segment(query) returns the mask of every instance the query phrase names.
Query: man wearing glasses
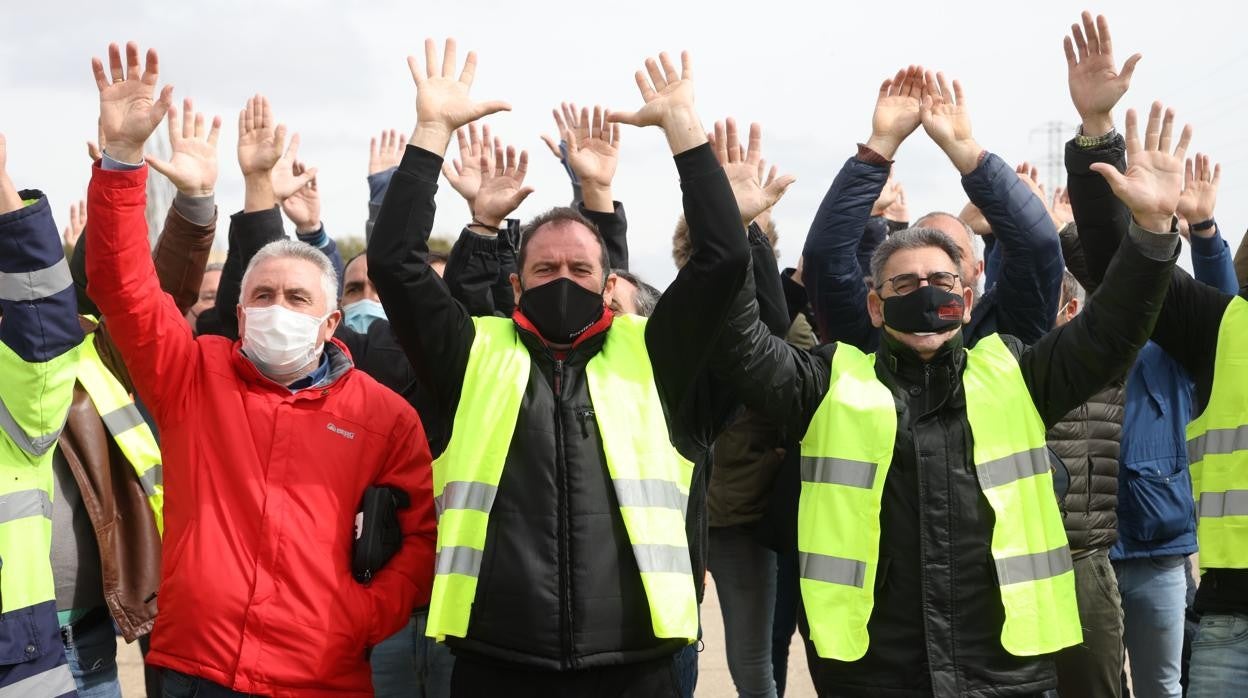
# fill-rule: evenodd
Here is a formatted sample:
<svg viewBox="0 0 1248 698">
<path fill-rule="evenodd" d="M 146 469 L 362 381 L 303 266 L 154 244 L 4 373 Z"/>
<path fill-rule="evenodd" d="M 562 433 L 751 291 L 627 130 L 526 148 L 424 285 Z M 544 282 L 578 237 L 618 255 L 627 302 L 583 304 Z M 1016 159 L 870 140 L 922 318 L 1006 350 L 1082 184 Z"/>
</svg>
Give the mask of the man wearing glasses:
<svg viewBox="0 0 1248 698">
<path fill-rule="evenodd" d="M 1171 124 L 1143 150 L 1130 117 L 1127 138 L 1142 154 L 1114 191 L 1133 212 L 1131 231 L 1082 314 L 1028 346 L 1014 337 L 989 334 L 967 349 L 963 335 L 976 298 L 960 277 L 961 249 L 947 234 L 927 227 L 899 231 L 880 245 L 871 261 L 872 288 L 865 303 L 873 326 L 882 329 L 879 349 L 870 355 L 842 342 L 803 352 L 769 336 L 752 301 L 742 301 L 720 337 L 715 373 L 736 389 L 743 402 L 801 440 L 801 483 L 797 521 L 802 612 L 798 623 L 805 639 L 813 682 L 819 694 L 851 697 L 949 695 L 1035 696 L 1057 687 L 1052 653 L 1082 642 L 1072 562 L 1045 446 L 1045 430 L 1127 369 L 1154 326 L 1177 251 L 1177 238 L 1168 228 L 1183 181 L 1160 174 L 1182 160 L 1190 136 L 1185 132 L 1173 157 L 1169 153 Z M 922 120 L 929 131 L 955 115 L 939 82 L 930 80 L 923 94 Z"/>
</svg>

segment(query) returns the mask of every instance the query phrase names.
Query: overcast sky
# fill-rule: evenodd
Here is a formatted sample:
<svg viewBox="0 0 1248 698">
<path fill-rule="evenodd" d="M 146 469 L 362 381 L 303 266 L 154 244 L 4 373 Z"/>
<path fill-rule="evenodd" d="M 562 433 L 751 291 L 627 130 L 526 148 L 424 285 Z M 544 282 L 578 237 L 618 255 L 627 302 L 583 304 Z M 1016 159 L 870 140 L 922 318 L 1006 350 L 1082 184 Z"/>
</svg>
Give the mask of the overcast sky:
<svg viewBox="0 0 1248 698">
<path fill-rule="evenodd" d="M 776 210 L 784 264 L 793 265 L 817 205 L 845 158 L 867 137 L 877 85 L 902 65 L 921 62 L 964 82 L 977 141 L 1010 162 L 1046 162 L 1049 144 L 1043 129 L 1048 122 L 1077 123 L 1067 92 L 1062 38 L 1085 5 L 1064 0 L 1039 3 L 967 2 L 718 2 L 368 2 L 94 2 L 24 3 L 0 28 L 0 128 L 9 138 L 9 171 L 19 186 L 45 190 L 62 225 L 70 202 L 84 196 L 89 174 L 84 142 L 94 138 L 98 103 L 88 61 L 113 41 L 135 40 L 160 51 L 163 81 L 175 85 L 175 98 L 193 96 L 200 110 L 222 115 L 219 247 L 225 245 L 227 215 L 242 208 L 242 182 L 234 155 L 237 112 L 257 90 L 269 95 L 278 119 L 303 136 L 302 159 L 320 168 L 324 223 L 334 237 L 362 235 L 367 208 L 366 166 L 369 137 L 384 128 L 412 130 L 415 92 L 404 56 L 422 53 L 422 38 L 453 36 L 481 57 L 473 96 L 511 101 L 514 111 L 489 117 L 495 133 L 531 152 L 530 183 L 538 189 L 518 212 L 523 218 L 570 199 L 566 176 L 538 138 L 554 131 L 549 110 L 563 99 L 631 111 L 641 103 L 631 74 L 660 50 L 693 52 L 698 107 L 706 126 L 726 116 L 763 123 L 765 157 L 799 179 Z M 1248 138 L 1241 125 L 1248 102 L 1248 50 L 1242 44 L 1244 12 L 1237 3 L 1188 1 L 1181 4 L 1110 2 L 1089 9 L 1109 15 L 1119 62 L 1136 50 L 1145 56 L 1116 116 L 1120 125 L 1127 106 L 1145 110 L 1153 99 L 1162 99 L 1197 129 L 1193 149 L 1208 152 L 1225 167 L 1217 215 L 1233 247 L 1248 221 Z M 674 276 L 669 239 L 681 202 L 675 169 L 660 132 L 626 128 L 615 193 L 628 209 L 633 269 L 661 287 Z M 912 217 L 933 209 L 958 211 L 966 201 L 956 170 L 919 129 L 899 151 L 896 169 L 907 190 Z M 435 234 L 453 236 L 467 219 L 467 208 L 448 185 L 441 187 Z"/>
</svg>

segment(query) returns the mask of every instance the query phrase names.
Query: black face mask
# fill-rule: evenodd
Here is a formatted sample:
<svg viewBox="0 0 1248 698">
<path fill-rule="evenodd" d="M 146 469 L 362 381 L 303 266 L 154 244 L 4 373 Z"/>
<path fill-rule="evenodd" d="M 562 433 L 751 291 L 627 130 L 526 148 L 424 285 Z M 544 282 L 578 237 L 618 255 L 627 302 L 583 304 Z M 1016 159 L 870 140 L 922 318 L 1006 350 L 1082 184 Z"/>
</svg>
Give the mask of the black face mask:
<svg viewBox="0 0 1248 698">
<path fill-rule="evenodd" d="M 604 296 L 589 291 L 567 278 L 560 279 L 524 290 L 520 296 L 519 309 L 533 324 L 544 339 L 555 344 L 570 344 L 582 333 L 600 319 L 604 310 Z"/>
<path fill-rule="evenodd" d="M 926 284 L 906 295 L 894 296 L 883 299 L 884 322 L 889 327 L 900 332 L 915 333 L 938 333 L 950 330 L 962 325 L 965 305 L 963 296 Z"/>
</svg>

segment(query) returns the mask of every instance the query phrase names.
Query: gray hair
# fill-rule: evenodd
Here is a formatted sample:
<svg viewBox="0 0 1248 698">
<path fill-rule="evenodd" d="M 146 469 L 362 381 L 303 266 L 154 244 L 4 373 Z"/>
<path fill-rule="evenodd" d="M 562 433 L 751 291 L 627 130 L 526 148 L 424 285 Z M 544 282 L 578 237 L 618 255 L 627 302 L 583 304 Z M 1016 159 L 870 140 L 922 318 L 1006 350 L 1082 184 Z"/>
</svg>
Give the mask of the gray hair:
<svg viewBox="0 0 1248 698">
<path fill-rule="evenodd" d="M 982 236 L 976 234 L 971 226 L 956 215 L 942 211 L 934 211 L 924 215 L 915 221 L 914 227 L 927 227 L 923 224 L 934 217 L 940 216 L 947 217 L 956 221 L 963 227 L 969 239 L 970 248 L 974 257 L 969 261 L 973 264 L 983 259 L 983 255 L 985 244 Z"/>
<path fill-rule="evenodd" d="M 1077 299 L 1082 307 L 1086 298 L 1086 291 L 1073 274 L 1068 269 L 1064 269 L 1063 273 L 1060 306 L 1065 307 L 1073 299 Z"/>
<path fill-rule="evenodd" d="M 648 317 L 653 313 L 661 294 L 656 288 L 645 282 L 629 271 L 621 269 L 614 269 L 610 272 L 634 286 L 636 290 L 634 301 L 639 316 Z"/>
<path fill-rule="evenodd" d="M 224 264 L 220 262 L 213 262 L 206 265 L 205 269 L 205 273 L 210 272 L 224 272 Z"/>
<path fill-rule="evenodd" d="M 242 288 L 247 288 L 248 278 L 260 263 L 273 259 L 297 259 L 309 262 L 316 266 L 321 273 L 322 288 L 326 297 L 327 312 L 332 312 L 338 308 L 337 290 L 338 286 L 337 273 L 328 257 L 318 249 L 302 241 L 287 239 L 281 239 L 267 244 L 252 257 L 243 275 Z"/>
<path fill-rule="evenodd" d="M 946 233 L 932 228 L 912 227 L 897 232 L 885 239 L 876 249 L 872 256 L 870 263 L 871 276 L 874 287 L 878 289 L 883 281 L 882 273 L 889 259 L 895 254 L 903 250 L 926 248 L 935 248 L 945 252 L 959 269 L 962 259 L 962 250 Z"/>
</svg>

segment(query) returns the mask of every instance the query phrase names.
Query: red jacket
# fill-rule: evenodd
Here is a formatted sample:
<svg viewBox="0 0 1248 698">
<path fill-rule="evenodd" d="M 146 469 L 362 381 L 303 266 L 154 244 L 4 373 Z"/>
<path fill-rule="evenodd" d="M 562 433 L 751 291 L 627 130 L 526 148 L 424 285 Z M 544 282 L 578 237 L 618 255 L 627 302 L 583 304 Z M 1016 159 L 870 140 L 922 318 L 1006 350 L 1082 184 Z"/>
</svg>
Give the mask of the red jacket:
<svg viewBox="0 0 1248 698">
<path fill-rule="evenodd" d="M 125 172 L 104 171 L 96 164 L 88 193 L 88 293 L 100 308 L 140 394 L 159 426 L 164 465 L 165 533 L 157 618 L 147 661 L 245 692 L 277 696 L 371 695 L 371 677 L 364 651 L 404 626 L 414 605 L 427 603 L 432 585 L 435 530 L 429 449 L 417 413 L 397 395 L 352 366 L 328 386 L 294 392 L 263 377 L 235 344 L 221 337 L 194 338 L 171 298 L 160 290 L 149 252 L 144 214 L 147 167 Z M 368 485 L 390 484 L 408 492 L 413 505 L 401 512 L 404 546 L 367 588 L 356 583 L 349 572 L 355 511 Z M 350 359 L 346 349 L 336 343 L 325 351 Z"/>
</svg>

